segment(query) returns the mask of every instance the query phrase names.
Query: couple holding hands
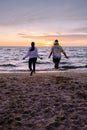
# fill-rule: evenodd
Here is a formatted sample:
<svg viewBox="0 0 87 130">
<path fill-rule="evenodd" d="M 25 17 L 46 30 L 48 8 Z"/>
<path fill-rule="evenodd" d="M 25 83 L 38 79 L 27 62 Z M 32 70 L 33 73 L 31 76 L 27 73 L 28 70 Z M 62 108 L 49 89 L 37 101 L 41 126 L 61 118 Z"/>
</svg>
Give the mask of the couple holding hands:
<svg viewBox="0 0 87 130">
<path fill-rule="evenodd" d="M 29 58 L 28 65 L 31 72 L 30 75 L 32 76 L 33 73 L 35 73 L 35 69 L 37 58 L 43 59 L 38 55 L 38 51 L 36 47 L 35 48 L 35 44 L 33 41 L 31 44 L 31 48 L 30 46 L 29 49 L 26 55 L 25 56 L 24 58 L 23 56 L 23 60 L 27 58 L 28 56 Z M 60 46 L 58 40 L 55 40 L 53 46 L 52 45 L 51 51 L 48 58 L 52 57 L 50 56 L 53 55 L 53 61 L 55 69 L 58 69 L 61 58 L 61 53 L 63 53 L 66 58 L 69 58 L 66 54 L 62 47 Z"/>
</svg>

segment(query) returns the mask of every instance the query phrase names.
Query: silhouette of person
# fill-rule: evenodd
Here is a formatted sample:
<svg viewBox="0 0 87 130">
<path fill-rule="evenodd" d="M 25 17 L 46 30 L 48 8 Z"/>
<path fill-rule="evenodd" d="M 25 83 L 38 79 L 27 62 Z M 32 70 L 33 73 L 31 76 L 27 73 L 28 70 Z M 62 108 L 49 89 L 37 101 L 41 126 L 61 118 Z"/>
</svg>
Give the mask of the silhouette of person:
<svg viewBox="0 0 87 130">
<path fill-rule="evenodd" d="M 30 74 L 32 77 L 33 72 L 34 74 L 36 69 L 36 64 L 37 58 L 43 59 L 38 55 L 38 51 L 36 47 L 35 48 L 35 43 L 33 42 L 31 42 L 31 47 L 29 47 L 29 49 L 26 55 L 25 56 L 24 58 L 23 56 L 23 60 L 27 58 L 28 57 L 29 57 L 28 66 L 31 72 Z M 33 67 L 32 68 L 32 66 L 33 66 Z"/>
<path fill-rule="evenodd" d="M 61 53 L 63 53 L 67 59 L 68 58 L 69 58 L 66 54 L 62 47 L 60 46 L 58 40 L 56 40 L 55 39 L 54 44 L 51 49 L 51 51 L 48 58 L 52 57 L 50 56 L 53 55 L 53 58 L 54 68 L 57 69 L 59 68 L 59 64 L 61 59 Z"/>
</svg>

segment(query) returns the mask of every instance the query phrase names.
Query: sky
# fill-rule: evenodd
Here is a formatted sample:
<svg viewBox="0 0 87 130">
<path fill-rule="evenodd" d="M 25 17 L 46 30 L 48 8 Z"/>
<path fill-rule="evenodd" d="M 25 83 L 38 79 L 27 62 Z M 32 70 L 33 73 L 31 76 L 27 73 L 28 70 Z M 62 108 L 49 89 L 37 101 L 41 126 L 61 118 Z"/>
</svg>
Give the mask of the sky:
<svg viewBox="0 0 87 130">
<path fill-rule="evenodd" d="M 87 0 L 0 0 L 0 46 L 28 46 L 33 41 L 35 42 L 37 46 L 51 46 L 56 38 L 57 39 L 58 39 L 60 44 L 64 46 L 87 46 Z"/>
</svg>

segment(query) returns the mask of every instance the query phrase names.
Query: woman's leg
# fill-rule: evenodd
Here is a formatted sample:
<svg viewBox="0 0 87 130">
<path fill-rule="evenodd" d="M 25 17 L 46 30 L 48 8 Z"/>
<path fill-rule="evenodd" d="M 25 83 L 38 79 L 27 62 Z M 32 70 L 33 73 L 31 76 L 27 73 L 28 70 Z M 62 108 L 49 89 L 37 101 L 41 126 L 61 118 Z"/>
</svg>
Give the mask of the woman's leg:
<svg viewBox="0 0 87 130">
<path fill-rule="evenodd" d="M 33 58 L 33 72 L 35 73 L 36 64 L 37 58 Z"/>
<path fill-rule="evenodd" d="M 28 65 L 30 70 L 31 72 L 32 70 L 32 59 L 29 59 Z"/>
</svg>

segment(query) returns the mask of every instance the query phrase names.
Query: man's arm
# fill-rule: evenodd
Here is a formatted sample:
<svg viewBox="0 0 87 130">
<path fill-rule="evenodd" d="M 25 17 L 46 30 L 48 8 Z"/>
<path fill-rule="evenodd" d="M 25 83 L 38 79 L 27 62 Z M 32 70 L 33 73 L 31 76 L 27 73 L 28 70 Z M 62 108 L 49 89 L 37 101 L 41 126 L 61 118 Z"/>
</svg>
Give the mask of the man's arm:
<svg viewBox="0 0 87 130">
<path fill-rule="evenodd" d="M 47 58 L 50 58 L 52 54 L 52 52 L 51 50 L 49 57 Z"/>
<path fill-rule="evenodd" d="M 61 48 L 62 52 L 67 59 L 69 58 L 65 52 L 61 46 Z"/>
<path fill-rule="evenodd" d="M 49 58 L 50 58 L 53 52 L 53 48 L 51 48 L 51 51 L 48 57 Z"/>
</svg>

